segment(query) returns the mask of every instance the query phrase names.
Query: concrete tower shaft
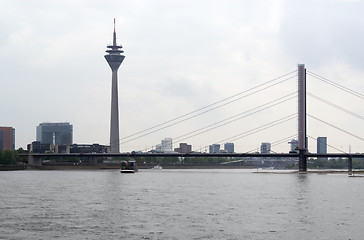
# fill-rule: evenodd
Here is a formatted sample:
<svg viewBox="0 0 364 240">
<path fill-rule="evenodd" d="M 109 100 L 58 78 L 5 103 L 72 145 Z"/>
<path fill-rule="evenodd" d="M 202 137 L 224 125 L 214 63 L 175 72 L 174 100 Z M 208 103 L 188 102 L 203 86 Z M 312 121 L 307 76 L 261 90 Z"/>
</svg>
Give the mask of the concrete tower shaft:
<svg viewBox="0 0 364 240">
<path fill-rule="evenodd" d="M 111 103 L 111 110 L 110 133 L 110 153 L 120 153 L 119 140 L 119 124 L 118 101 L 118 79 L 117 72 L 119 67 L 123 61 L 125 56 L 120 54 L 124 52 L 121 50 L 122 46 L 121 45 L 117 45 L 116 41 L 115 20 L 114 18 L 113 45 L 107 46 L 108 50 L 105 51 L 109 54 L 104 56 L 110 67 L 112 71 L 112 80 Z"/>
<path fill-rule="evenodd" d="M 306 172 L 307 170 L 307 158 L 305 154 L 307 150 L 306 137 L 307 136 L 306 131 L 306 72 L 305 65 L 303 64 L 299 64 L 298 67 L 298 140 L 299 162 L 299 171 L 302 172 Z"/>
<path fill-rule="evenodd" d="M 305 65 L 303 64 L 299 64 L 298 67 L 298 148 L 301 150 L 306 150 L 306 97 L 306 72 Z"/>
</svg>

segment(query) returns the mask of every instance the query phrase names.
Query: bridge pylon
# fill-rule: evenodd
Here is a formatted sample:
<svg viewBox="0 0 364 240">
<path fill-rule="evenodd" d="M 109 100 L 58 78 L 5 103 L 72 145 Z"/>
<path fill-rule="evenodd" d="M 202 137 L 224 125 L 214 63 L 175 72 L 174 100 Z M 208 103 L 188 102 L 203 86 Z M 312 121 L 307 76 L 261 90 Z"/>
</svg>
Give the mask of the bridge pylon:
<svg viewBox="0 0 364 240">
<path fill-rule="evenodd" d="M 298 139 L 299 161 L 299 171 L 302 172 L 306 172 L 307 170 L 307 159 L 306 155 L 307 149 L 307 137 L 306 126 L 307 128 L 306 121 L 306 72 L 305 65 L 303 64 L 298 64 Z"/>
</svg>

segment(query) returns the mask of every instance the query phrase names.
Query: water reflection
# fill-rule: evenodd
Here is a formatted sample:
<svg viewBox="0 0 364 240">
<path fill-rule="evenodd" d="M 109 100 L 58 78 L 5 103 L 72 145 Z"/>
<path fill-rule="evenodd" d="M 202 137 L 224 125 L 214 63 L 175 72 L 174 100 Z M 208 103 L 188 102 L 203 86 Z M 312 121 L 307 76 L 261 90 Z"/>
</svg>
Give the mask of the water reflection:
<svg viewBox="0 0 364 240">
<path fill-rule="evenodd" d="M 312 212 L 311 205 L 312 201 L 311 196 L 311 186 L 309 174 L 303 173 L 296 174 L 295 183 L 296 194 L 295 201 L 295 209 L 294 216 L 296 220 L 296 226 L 298 231 L 304 235 L 305 235 L 309 232 L 311 228 L 313 223 L 311 218 L 312 216 Z"/>
</svg>

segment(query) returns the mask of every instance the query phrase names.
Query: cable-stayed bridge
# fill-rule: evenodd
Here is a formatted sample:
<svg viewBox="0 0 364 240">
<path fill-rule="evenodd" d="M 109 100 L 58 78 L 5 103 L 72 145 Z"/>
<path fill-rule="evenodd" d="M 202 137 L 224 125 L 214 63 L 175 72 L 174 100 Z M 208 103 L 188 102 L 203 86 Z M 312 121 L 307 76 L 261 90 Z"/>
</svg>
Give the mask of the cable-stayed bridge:
<svg viewBox="0 0 364 240">
<path fill-rule="evenodd" d="M 306 112 L 307 106 L 307 97 L 312 100 L 322 103 L 331 108 L 333 108 L 355 119 L 364 120 L 364 117 L 357 113 L 313 93 L 306 90 L 307 84 L 306 80 L 307 76 L 324 84 L 328 85 L 362 100 L 364 99 L 364 95 L 360 93 L 305 69 L 304 65 L 300 64 L 298 69 L 218 101 L 193 111 L 184 114 L 121 138 L 120 143 L 121 147 L 126 144 L 132 142 L 161 131 L 170 129 L 174 127 L 178 127 L 183 123 L 204 115 L 218 109 L 223 108 L 238 101 L 245 100 L 254 95 L 280 85 L 286 82 L 299 80 L 297 81 L 298 89 L 256 106 L 255 105 L 241 113 L 237 113 L 229 117 L 192 130 L 188 131 L 173 138 L 173 143 L 179 143 L 216 130 L 222 127 L 227 126 L 262 112 L 271 110 L 287 102 L 298 100 L 298 107 L 292 108 L 289 114 L 279 118 L 268 121 L 261 119 L 265 123 L 242 132 L 233 135 L 229 137 L 221 137 L 221 139 L 210 143 L 224 144 L 223 143 L 236 141 L 272 128 L 275 128 L 287 122 L 294 121 L 298 121 L 298 131 L 293 134 L 291 129 L 289 136 L 282 138 L 271 143 L 272 147 L 282 144 L 294 138 L 298 138 L 298 148 L 296 153 L 287 153 L 257 154 L 255 149 L 242 153 L 220 154 L 213 154 L 203 153 L 203 147 L 197 150 L 193 153 L 184 154 L 168 153 L 147 153 L 154 148 L 146 148 L 142 153 L 98 154 L 62 154 L 56 155 L 61 157 L 74 156 L 123 156 L 127 157 L 146 156 L 157 156 L 200 157 L 210 156 L 211 157 L 219 156 L 230 157 L 295 157 L 299 158 L 299 168 L 302 172 L 307 170 L 307 157 L 335 157 L 362 158 L 364 155 L 360 154 L 352 154 L 332 145 L 326 145 L 340 153 L 318 154 L 313 154 L 308 151 L 307 138 L 317 140 L 308 133 L 310 128 L 307 124 L 307 117 L 310 119 L 358 140 L 363 141 L 364 139 L 357 134 L 331 123 L 320 116 Z M 34 154 L 33 157 L 43 157 L 43 154 Z"/>
</svg>

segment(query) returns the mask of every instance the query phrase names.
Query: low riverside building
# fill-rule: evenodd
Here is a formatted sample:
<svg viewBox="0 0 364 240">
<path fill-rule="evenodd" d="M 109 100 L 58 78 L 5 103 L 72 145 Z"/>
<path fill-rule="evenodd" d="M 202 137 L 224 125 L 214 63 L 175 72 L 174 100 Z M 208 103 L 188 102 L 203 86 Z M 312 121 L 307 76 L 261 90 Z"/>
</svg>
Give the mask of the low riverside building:
<svg viewBox="0 0 364 240">
<path fill-rule="evenodd" d="M 42 143 L 39 141 L 33 141 L 32 143 L 27 145 L 27 151 L 30 153 L 49 153 L 47 152 L 53 153 L 55 148 L 53 144 L 46 143 Z"/>
<path fill-rule="evenodd" d="M 70 146 L 68 145 L 55 145 L 54 152 L 55 153 L 70 153 Z"/>
<path fill-rule="evenodd" d="M 74 144 L 70 146 L 70 153 L 109 153 L 110 151 L 110 147 L 105 145 L 102 145 L 94 143 L 95 144 Z"/>
<path fill-rule="evenodd" d="M 55 145 L 46 143 L 44 144 L 38 141 L 35 141 L 30 144 L 27 145 L 27 148 L 28 152 L 37 153 L 91 153 L 109 153 L 110 151 L 110 147 L 108 146 L 97 144 L 96 143 L 92 144 L 83 144 L 61 145 Z"/>
</svg>

